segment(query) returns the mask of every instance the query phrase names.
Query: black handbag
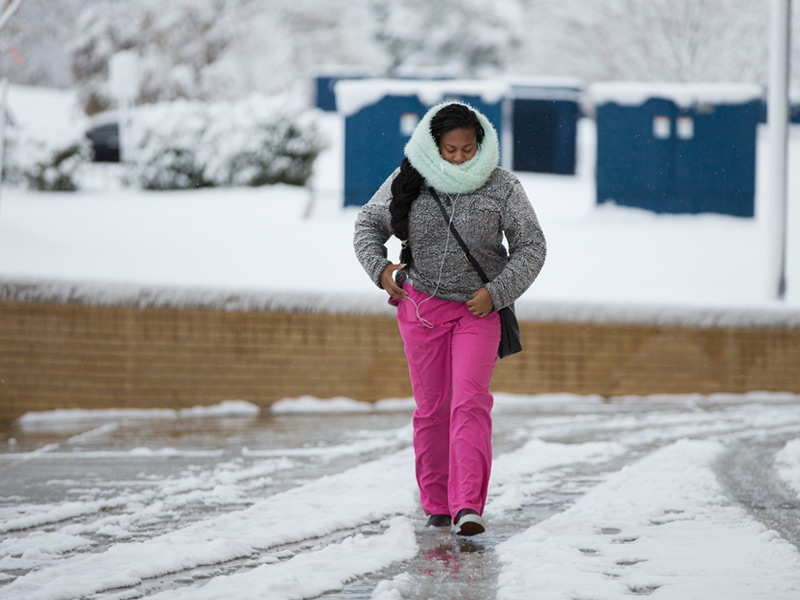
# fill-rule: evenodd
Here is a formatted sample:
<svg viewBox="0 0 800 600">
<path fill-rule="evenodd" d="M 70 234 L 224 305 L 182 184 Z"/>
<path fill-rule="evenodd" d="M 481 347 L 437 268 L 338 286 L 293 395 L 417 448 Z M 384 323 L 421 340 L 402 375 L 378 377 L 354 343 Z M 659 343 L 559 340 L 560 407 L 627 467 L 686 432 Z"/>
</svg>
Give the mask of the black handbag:
<svg viewBox="0 0 800 600">
<path fill-rule="evenodd" d="M 512 304 L 497 311 L 501 322 L 501 337 L 498 349 L 498 358 L 503 358 L 522 351 L 519 326 Z M 485 284 L 490 282 L 483 269 L 471 253 L 455 227 L 438 195 L 434 189 L 430 187 L 430 192 L 437 203 L 454 237 L 461 247 L 467 259 Z"/>
</svg>

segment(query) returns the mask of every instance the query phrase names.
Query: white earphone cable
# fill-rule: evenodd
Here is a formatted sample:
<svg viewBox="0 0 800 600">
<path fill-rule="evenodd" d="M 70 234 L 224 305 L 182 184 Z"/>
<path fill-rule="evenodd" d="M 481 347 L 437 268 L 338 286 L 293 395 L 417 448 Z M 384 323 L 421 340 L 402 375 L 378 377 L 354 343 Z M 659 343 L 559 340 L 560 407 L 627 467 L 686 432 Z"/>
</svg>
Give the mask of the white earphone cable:
<svg viewBox="0 0 800 600">
<path fill-rule="evenodd" d="M 459 198 L 460 194 L 457 195 L 455 201 L 448 194 L 447 196 L 453 204 L 453 209 L 448 224 L 445 247 L 442 256 L 436 286 L 433 293 L 428 297 L 417 303 L 411 298 L 407 298 L 414 304 L 416 311 L 416 315 L 420 323 L 427 328 L 431 329 L 435 326 L 428 320 L 424 318 L 420 315 L 420 308 L 423 303 L 431 299 L 438 291 L 441 281 L 445 262 L 449 246 L 449 242 L 451 235 L 450 227 L 454 219 L 456 211 L 456 205 Z"/>
</svg>

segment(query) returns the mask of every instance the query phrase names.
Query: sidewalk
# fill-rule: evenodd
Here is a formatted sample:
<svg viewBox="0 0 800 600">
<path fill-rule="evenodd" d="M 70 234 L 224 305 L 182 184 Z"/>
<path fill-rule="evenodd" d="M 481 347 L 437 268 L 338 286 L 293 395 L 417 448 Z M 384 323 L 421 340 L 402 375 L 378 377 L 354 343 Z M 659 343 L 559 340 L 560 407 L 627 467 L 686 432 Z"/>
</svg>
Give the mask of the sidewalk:
<svg viewBox="0 0 800 600">
<path fill-rule="evenodd" d="M 494 416 L 494 467 L 486 513 L 488 533 L 470 539 L 424 530 L 413 474 L 409 401 L 383 402 L 374 408 L 341 401 L 329 404 L 310 400 L 279 403 L 272 414 L 256 416 L 243 403 L 213 412 L 135 411 L 88 415 L 79 420 L 63 414 L 27 418 L 0 432 L 0 594 L 4 598 L 247 598 L 436 599 L 621 598 L 658 592 L 659 598 L 796 598 L 800 592 L 800 398 L 786 394 L 751 394 L 747 396 L 628 398 L 498 396 Z M 337 412 L 315 412 L 333 404 Z"/>
</svg>

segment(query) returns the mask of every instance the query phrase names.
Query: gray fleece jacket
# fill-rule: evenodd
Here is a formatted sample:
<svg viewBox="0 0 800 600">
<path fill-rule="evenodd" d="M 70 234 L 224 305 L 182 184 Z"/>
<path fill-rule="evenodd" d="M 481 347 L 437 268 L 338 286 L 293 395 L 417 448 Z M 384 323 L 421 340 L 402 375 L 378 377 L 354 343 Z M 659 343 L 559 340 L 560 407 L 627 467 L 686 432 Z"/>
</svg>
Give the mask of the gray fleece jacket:
<svg viewBox="0 0 800 600">
<path fill-rule="evenodd" d="M 439 192 L 439 196 L 452 217 L 456 229 L 491 281 L 486 286 L 496 310 L 511 304 L 527 290 L 538 275 L 545 261 L 546 251 L 545 239 L 534 210 L 519 181 L 512 173 L 497 166 L 484 184 L 473 192 L 458 195 Z M 444 300 L 465 302 L 484 284 L 449 231 L 448 225 L 428 188 L 424 186 L 420 195 L 413 203 L 409 215 L 409 244 L 414 258 L 412 267 L 395 272 L 398 283 L 408 278 L 416 289 Z M 392 236 L 390 211 L 391 183 L 399 170 L 389 177 L 360 212 L 355 224 L 354 245 L 357 258 L 374 283 L 380 287 L 380 275 L 391 262 L 387 257 L 386 241 Z M 508 243 L 508 253 L 502 242 L 504 233 Z"/>
</svg>

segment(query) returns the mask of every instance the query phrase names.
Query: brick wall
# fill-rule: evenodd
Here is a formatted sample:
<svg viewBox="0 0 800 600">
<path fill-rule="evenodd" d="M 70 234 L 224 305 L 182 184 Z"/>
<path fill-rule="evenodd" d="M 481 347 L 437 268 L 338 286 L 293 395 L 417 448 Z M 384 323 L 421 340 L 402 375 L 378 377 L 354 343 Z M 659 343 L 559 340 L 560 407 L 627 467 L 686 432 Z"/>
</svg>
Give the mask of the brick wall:
<svg viewBox="0 0 800 600">
<path fill-rule="evenodd" d="M 210 308 L 149 308 L 68 302 L 0 300 L 0 420 L 13 419 L 28 411 L 73 408 L 189 407 L 240 398 L 265 407 L 277 399 L 309 395 L 321 398 L 341 396 L 362 400 L 411 396 L 401 341 L 393 318 L 384 316 L 359 316 L 273 310 L 225 310 Z M 611 396 L 624 394 L 744 392 L 758 390 L 800 392 L 800 326 L 698 326 L 562 322 L 521 322 L 524 353 L 500 361 L 493 380 L 493 390 L 522 394 L 562 392 Z"/>
</svg>

